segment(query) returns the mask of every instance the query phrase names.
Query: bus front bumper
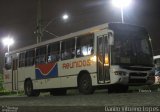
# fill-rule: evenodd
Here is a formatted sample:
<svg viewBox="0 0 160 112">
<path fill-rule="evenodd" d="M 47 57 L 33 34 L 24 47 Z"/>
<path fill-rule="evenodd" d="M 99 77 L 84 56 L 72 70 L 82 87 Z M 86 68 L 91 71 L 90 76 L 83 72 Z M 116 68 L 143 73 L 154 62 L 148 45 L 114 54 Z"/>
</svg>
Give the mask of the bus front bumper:
<svg viewBox="0 0 160 112">
<path fill-rule="evenodd" d="M 149 77 L 147 73 L 146 72 L 146 76 L 132 76 L 129 74 L 125 76 L 119 76 L 118 80 L 117 81 L 118 84 L 129 85 L 150 85 L 154 84 L 155 81 L 153 77 Z"/>
</svg>

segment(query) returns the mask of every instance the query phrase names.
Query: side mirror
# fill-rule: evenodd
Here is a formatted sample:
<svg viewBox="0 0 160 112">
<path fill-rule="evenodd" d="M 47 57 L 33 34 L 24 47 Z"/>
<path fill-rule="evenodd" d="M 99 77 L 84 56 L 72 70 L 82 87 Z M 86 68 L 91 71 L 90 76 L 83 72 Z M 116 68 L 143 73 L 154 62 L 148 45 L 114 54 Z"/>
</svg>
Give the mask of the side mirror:
<svg viewBox="0 0 160 112">
<path fill-rule="evenodd" d="M 114 36 L 113 32 L 109 31 L 108 34 L 108 41 L 109 45 L 114 45 Z"/>
</svg>

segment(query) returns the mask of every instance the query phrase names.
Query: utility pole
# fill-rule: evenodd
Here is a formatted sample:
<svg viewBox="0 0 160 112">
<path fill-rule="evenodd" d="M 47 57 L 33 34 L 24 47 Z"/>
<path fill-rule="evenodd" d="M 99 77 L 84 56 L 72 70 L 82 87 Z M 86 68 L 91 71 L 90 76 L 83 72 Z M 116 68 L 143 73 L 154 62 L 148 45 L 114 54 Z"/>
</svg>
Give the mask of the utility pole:
<svg viewBox="0 0 160 112">
<path fill-rule="evenodd" d="M 36 29 L 36 33 L 37 43 L 41 42 L 42 40 L 43 33 L 42 30 L 42 17 L 41 12 L 42 14 L 41 9 L 42 9 L 41 6 L 41 0 L 37 0 L 37 20 Z"/>
</svg>

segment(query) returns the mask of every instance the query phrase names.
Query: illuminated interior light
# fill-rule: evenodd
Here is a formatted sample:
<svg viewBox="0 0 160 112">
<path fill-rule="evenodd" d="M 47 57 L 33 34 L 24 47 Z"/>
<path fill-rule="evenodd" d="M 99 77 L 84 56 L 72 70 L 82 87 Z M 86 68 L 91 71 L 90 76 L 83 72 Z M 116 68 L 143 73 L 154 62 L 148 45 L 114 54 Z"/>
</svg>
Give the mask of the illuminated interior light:
<svg viewBox="0 0 160 112">
<path fill-rule="evenodd" d="M 85 56 L 89 55 L 88 54 L 88 50 L 86 46 L 85 45 L 82 49 L 82 54 Z"/>
<path fill-rule="evenodd" d="M 88 52 L 87 51 L 83 51 L 83 55 L 86 56 L 88 55 Z"/>
<path fill-rule="evenodd" d="M 105 64 L 108 64 L 109 66 L 109 58 L 107 54 L 105 57 Z"/>
<path fill-rule="evenodd" d="M 90 60 L 94 62 L 96 62 L 97 58 L 96 56 L 92 56 L 91 58 L 90 56 Z"/>
<path fill-rule="evenodd" d="M 109 64 L 104 64 L 104 66 L 109 66 Z"/>
</svg>

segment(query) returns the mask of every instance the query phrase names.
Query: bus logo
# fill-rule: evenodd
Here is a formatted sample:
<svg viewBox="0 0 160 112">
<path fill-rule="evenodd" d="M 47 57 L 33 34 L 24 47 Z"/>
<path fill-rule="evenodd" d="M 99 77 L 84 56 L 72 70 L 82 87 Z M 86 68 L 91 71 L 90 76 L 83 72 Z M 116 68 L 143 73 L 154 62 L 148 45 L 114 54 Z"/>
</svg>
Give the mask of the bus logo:
<svg viewBox="0 0 160 112">
<path fill-rule="evenodd" d="M 63 63 L 62 68 L 65 69 L 69 69 L 81 67 L 91 66 L 91 60 L 89 59 L 85 60 L 74 61 L 69 63 Z"/>
<path fill-rule="evenodd" d="M 36 65 L 35 71 L 36 73 L 36 79 L 37 79 L 52 78 L 57 76 L 58 74 L 58 68 L 57 63 L 49 63 L 45 64 L 40 64 Z"/>
</svg>

